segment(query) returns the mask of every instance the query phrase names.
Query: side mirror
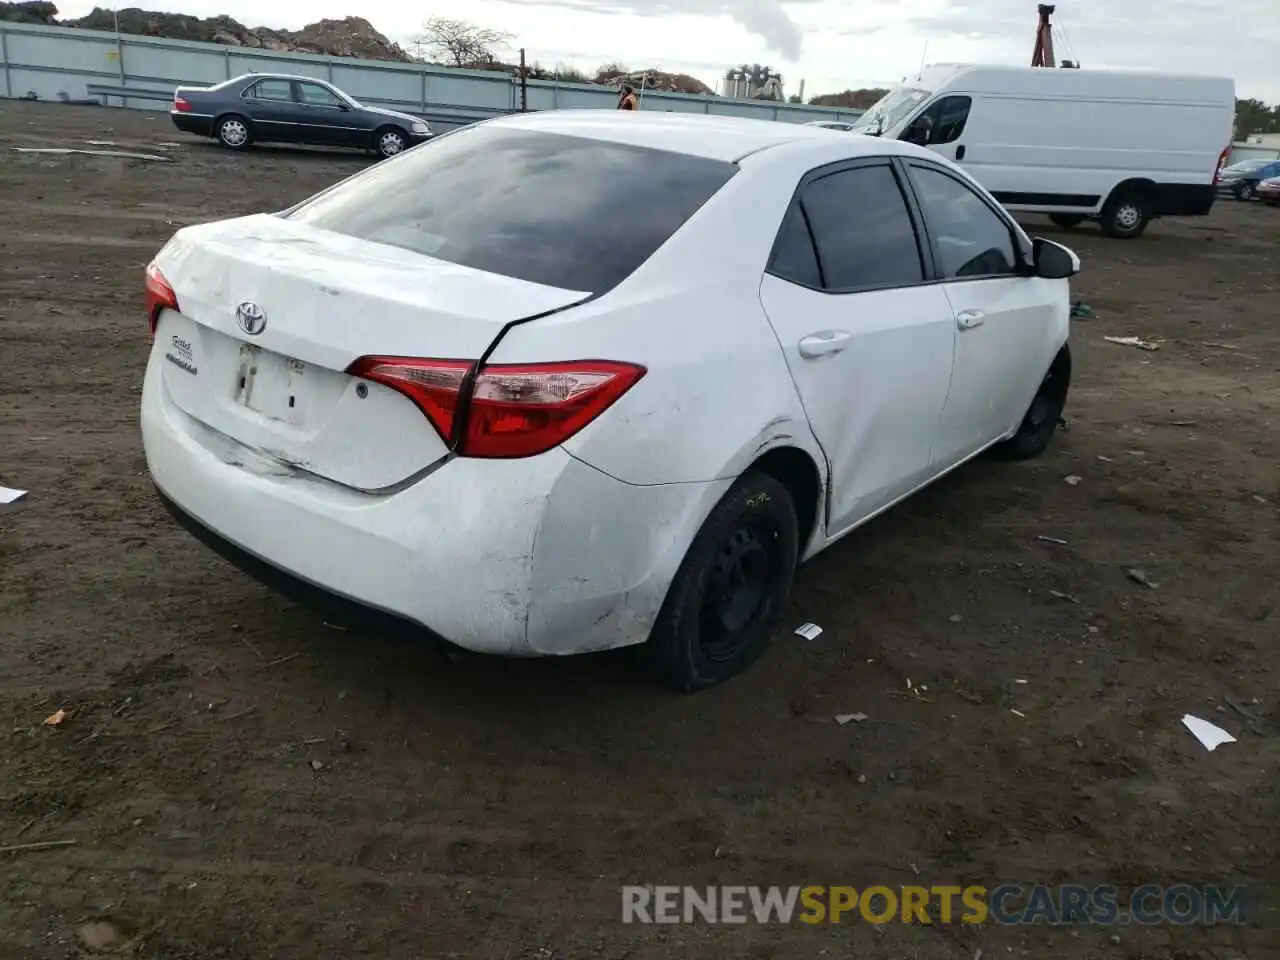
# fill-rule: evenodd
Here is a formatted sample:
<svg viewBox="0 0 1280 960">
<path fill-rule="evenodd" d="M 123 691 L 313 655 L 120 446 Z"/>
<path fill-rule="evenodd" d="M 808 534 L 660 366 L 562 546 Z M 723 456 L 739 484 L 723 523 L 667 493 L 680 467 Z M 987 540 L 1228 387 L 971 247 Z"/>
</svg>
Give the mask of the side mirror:
<svg viewBox="0 0 1280 960">
<path fill-rule="evenodd" d="M 1033 241 L 1033 265 L 1035 275 L 1045 279 L 1067 279 L 1078 274 L 1081 269 L 1081 263 L 1077 255 L 1067 247 L 1052 241 L 1037 237 Z"/>
</svg>

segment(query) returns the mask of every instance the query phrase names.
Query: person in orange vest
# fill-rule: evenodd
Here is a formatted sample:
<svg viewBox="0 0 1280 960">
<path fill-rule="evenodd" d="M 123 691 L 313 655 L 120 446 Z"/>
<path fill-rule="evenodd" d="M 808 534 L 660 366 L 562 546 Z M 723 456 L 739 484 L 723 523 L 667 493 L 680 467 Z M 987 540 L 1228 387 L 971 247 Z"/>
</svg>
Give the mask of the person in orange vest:
<svg viewBox="0 0 1280 960">
<path fill-rule="evenodd" d="M 617 106 L 618 110 L 638 110 L 638 101 L 633 88 L 629 85 L 623 85 Z"/>
</svg>

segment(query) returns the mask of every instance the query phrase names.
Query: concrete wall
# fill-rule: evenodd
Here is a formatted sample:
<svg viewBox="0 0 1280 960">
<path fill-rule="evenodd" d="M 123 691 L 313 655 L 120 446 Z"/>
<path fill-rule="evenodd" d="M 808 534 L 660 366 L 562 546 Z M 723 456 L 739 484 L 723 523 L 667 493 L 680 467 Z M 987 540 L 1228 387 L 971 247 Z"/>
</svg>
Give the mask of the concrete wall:
<svg viewBox="0 0 1280 960">
<path fill-rule="evenodd" d="M 24 97 L 33 92 L 40 100 L 91 98 L 90 85 L 105 85 L 164 95 L 165 99 L 111 97 L 106 102 L 144 109 L 166 109 L 175 86 L 211 84 L 249 72 L 282 72 L 326 79 L 361 101 L 420 114 L 443 129 L 520 109 L 520 88 L 513 78 L 500 73 L 270 51 L 67 28 L 0 23 L 0 97 Z M 861 111 L 651 92 L 644 94 L 642 109 L 738 116 L 794 122 L 857 118 Z M 617 93 L 608 87 L 544 81 L 527 82 L 528 109 L 613 108 Z"/>
<path fill-rule="evenodd" d="M 1271 160 L 1280 158 L 1280 149 L 1254 145 L 1238 142 L 1232 144 L 1227 163 L 1232 164 L 1246 160 L 1261 159 Z"/>
</svg>

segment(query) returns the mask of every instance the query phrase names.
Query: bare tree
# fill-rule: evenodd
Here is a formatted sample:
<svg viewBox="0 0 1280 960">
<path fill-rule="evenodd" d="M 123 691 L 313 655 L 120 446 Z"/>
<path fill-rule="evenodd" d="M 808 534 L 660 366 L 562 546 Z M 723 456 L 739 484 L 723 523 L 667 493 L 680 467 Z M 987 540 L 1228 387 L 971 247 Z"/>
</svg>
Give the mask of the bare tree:
<svg viewBox="0 0 1280 960">
<path fill-rule="evenodd" d="M 495 60 L 492 47 L 503 44 L 512 39 L 512 34 L 472 24 L 465 21 L 443 17 L 432 17 L 424 23 L 421 31 L 414 41 L 424 47 L 434 58 L 454 66 L 491 62 Z"/>
</svg>

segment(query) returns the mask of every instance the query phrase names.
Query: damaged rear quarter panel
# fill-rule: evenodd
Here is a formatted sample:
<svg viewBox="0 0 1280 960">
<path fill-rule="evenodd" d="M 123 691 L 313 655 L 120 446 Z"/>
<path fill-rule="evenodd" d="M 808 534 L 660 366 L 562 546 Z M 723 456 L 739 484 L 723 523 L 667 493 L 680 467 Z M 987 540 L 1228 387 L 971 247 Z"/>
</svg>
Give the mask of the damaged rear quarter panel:
<svg viewBox="0 0 1280 960">
<path fill-rule="evenodd" d="M 754 288 L 741 290 L 741 283 L 709 283 L 694 289 L 682 289 L 676 294 L 642 286 L 624 296 L 609 297 L 560 314 L 516 326 L 504 336 L 490 360 L 495 363 L 532 363 L 554 360 L 598 358 L 643 364 L 646 375 L 609 409 L 563 445 L 574 456 L 629 484 L 697 483 L 737 476 L 781 437 L 823 462 L 772 328 L 765 317 Z M 717 317 L 733 317 L 733 327 L 727 331 L 715 321 Z M 572 343 L 573 356 L 565 356 L 565 343 Z"/>
<path fill-rule="evenodd" d="M 706 514 L 732 484 L 731 480 L 684 484 L 634 485 L 624 483 L 576 459 L 567 464 L 545 506 L 533 556 L 527 640 L 532 653 L 561 654 L 616 648 L 646 641 L 671 581 Z"/>
</svg>

